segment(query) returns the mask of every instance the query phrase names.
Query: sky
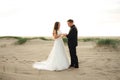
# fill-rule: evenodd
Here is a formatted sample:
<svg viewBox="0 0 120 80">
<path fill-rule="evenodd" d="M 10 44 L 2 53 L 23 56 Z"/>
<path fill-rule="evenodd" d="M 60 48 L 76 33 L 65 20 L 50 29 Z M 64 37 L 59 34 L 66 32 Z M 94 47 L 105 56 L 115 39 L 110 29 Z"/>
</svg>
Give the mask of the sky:
<svg viewBox="0 0 120 80">
<path fill-rule="evenodd" d="M 120 1 L 118 0 L 0 0 L 0 36 L 52 36 L 53 27 L 55 22 L 58 21 L 61 23 L 61 30 L 63 33 L 67 33 L 69 32 L 69 28 L 67 24 L 67 20 L 69 19 L 73 19 L 75 23 L 74 23 L 78 29 L 78 35 L 81 36 L 120 36 Z"/>
</svg>

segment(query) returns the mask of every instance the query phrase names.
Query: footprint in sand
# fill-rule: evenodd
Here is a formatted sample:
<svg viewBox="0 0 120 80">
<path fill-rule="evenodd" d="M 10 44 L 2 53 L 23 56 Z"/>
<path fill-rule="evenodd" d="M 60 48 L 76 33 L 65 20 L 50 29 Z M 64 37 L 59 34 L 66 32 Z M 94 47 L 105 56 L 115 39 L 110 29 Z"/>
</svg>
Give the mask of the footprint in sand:
<svg viewBox="0 0 120 80">
<path fill-rule="evenodd" d="M 15 56 L 11 57 L 14 58 L 16 60 L 18 60 Z"/>
<path fill-rule="evenodd" d="M 22 61 L 18 61 L 19 63 L 26 64 L 33 63 L 35 61 L 31 61 L 23 60 Z"/>
<path fill-rule="evenodd" d="M 106 72 L 113 73 L 120 73 L 120 70 L 110 70 Z"/>
<path fill-rule="evenodd" d="M 86 75 L 88 73 L 80 73 L 80 75 Z"/>
<path fill-rule="evenodd" d="M 1 56 L 1 58 L 5 58 L 5 56 Z"/>
<path fill-rule="evenodd" d="M 86 60 L 82 61 L 80 61 L 79 64 L 82 64 L 86 62 Z"/>
<path fill-rule="evenodd" d="M 120 76 L 119 78 L 118 76 L 116 80 L 120 80 Z"/>
<path fill-rule="evenodd" d="M 102 68 L 93 68 L 93 70 L 100 70 L 101 72 Z"/>
<path fill-rule="evenodd" d="M 7 62 L 4 60 L 2 60 L 2 62 Z"/>
<path fill-rule="evenodd" d="M 7 62 L 8 59 L 3 58 L 1 61 L 2 62 Z"/>
<path fill-rule="evenodd" d="M 104 72 L 99 72 L 96 74 L 99 74 L 103 76 L 109 75 Z"/>
<path fill-rule="evenodd" d="M 1 44 L 3 45 L 0 45 L 1 48 L 4 48 L 8 45 L 5 44 Z"/>
<path fill-rule="evenodd" d="M 1 78 L 0 76 L 0 80 L 4 80 Z"/>
<path fill-rule="evenodd" d="M 109 58 L 107 58 L 108 63 L 110 61 L 112 60 Z"/>
</svg>

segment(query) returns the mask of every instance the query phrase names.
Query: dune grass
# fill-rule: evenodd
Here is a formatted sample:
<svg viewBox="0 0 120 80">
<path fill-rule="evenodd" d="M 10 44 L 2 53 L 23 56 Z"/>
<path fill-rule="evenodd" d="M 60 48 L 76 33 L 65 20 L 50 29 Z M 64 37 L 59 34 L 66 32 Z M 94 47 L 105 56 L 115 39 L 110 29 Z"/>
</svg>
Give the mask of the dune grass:
<svg viewBox="0 0 120 80">
<path fill-rule="evenodd" d="M 120 40 L 116 39 L 112 39 L 104 38 L 105 39 L 101 38 L 79 38 L 78 41 L 88 42 L 91 41 L 95 42 L 97 46 L 101 47 L 104 46 L 116 48 L 117 47 L 120 45 Z M 9 39 L 10 38 L 16 39 L 18 40 L 14 43 L 19 45 L 24 44 L 29 40 L 38 39 L 46 41 L 50 41 L 54 39 L 50 39 L 49 37 L 49 39 L 45 37 L 35 37 L 29 38 L 14 36 L 4 36 L 0 37 L 0 39 L 5 38 Z M 63 38 L 64 43 L 66 44 L 68 40 L 66 39 L 68 38 Z"/>
<path fill-rule="evenodd" d="M 117 48 L 120 44 L 120 40 L 116 39 L 102 38 L 82 38 L 84 39 L 79 39 L 79 41 L 87 42 L 91 41 L 95 42 L 98 47 L 106 47 L 104 46 L 108 47 Z"/>
<path fill-rule="evenodd" d="M 26 38 L 14 36 L 4 36 L 0 37 L 0 39 L 4 38 L 11 39 L 9 38 L 17 39 L 17 43 L 16 41 L 15 44 L 19 44 L 20 45 L 25 43 L 28 39 Z"/>
<path fill-rule="evenodd" d="M 114 39 L 101 39 L 99 40 L 95 43 L 99 46 L 106 46 L 110 47 L 117 48 L 120 43 L 120 40 Z"/>
<path fill-rule="evenodd" d="M 100 39 L 101 38 L 83 38 L 81 39 L 80 37 L 79 41 L 87 42 L 92 41 L 96 41 Z"/>
<path fill-rule="evenodd" d="M 26 38 L 19 38 L 17 42 L 14 43 L 20 45 L 26 43 L 28 39 Z"/>
<path fill-rule="evenodd" d="M 117 48 L 120 44 L 120 40 L 116 39 L 102 38 L 82 38 L 84 39 L 79 39 L 79 41 L 87 42 L 91 41 L 95 42 L 97 46 L 102 47 L 106 46 L 107 47 Z"/>
<path fill-rule="evenodd" d="M 39 37 L 39 39 L 47 41 L 51 41 L 53 39 L 49 39 L 44 37 Z"/>
<path fill-rule="evenodd" d="M 8 38 L 19 39 L 22 37 L 12 36 L 4 36 L 0 37 L 0 39 L 5 38 L 10 39 Z"/>
<path fill-rule="evenodd" d="M 68 40 L 67 38 L 63 38 L 63 42 L 66 44 Z"/>
<path fill-rule="evenodd" d="M 17 39 L 17 42 L 16 40 L 15 44 L 20 45 L 25 43 L 29 40 L 38 39 L 48 41 L 52 40 L 53 39 L 48 39 L 44 37 L 36 37 L 28 38 L 15 36 L 3 36 L 1 37 L 0 38 L 1 39 L 6 38 L 7 39 L 14 38 L 12 39 Z"/>
</svg>

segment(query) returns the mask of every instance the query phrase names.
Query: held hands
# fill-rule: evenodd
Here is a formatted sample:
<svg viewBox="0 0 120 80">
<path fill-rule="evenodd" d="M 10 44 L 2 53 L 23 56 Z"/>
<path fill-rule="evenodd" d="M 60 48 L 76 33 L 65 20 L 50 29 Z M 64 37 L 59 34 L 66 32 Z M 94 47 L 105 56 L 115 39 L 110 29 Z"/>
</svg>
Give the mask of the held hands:
<svg viewBox="0 0 120 80">
<path fill-rule="evenodd" d="M 61 37 L 66 37 L 67 36 L 66 32 L 65 34 L 61 34 Z"/>
<path fill-rule="evenodd" d="M 66 33 L 62 35 L 64 35 L 66 38 L 67 34 Z"/>
</svg>

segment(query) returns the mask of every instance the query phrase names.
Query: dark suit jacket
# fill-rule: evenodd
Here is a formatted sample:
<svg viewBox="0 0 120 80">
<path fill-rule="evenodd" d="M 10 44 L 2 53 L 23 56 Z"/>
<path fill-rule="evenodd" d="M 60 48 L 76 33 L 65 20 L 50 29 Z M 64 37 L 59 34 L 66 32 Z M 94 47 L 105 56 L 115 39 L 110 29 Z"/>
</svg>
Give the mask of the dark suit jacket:
<svg viewBox="0 0 120 80">
<path fill-rule="evenodd" d="M 70 30 L 68 36 L 67 34 L 68 42 L 68 46 L 71 47 L 76 47 L 78 44 L 77 40 L 78 42 L 78 33 L 77 29 L 75 25 L 73 25 Z"/>
</svg>

